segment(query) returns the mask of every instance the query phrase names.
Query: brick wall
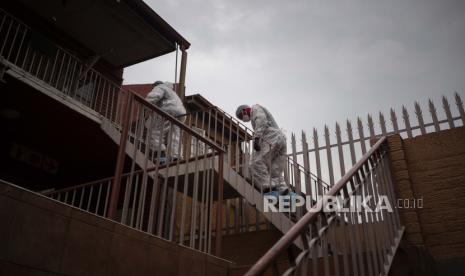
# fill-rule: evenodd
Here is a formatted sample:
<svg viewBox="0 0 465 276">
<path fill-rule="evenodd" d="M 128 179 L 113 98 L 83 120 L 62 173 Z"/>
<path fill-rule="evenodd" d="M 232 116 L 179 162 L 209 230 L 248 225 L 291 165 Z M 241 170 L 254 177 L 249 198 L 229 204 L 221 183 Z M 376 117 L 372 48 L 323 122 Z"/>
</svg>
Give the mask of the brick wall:
<svg viewBox="0 0 465 276">
<path fill-rule="evenodd" d="M 423 208 L 407 209 L 401 209 L 401 216 L 406 228 L 406 239 L 413 245 L 424 245 L 436 260 L 441 260 L 465 257 L 465 128 L 461 127 L 420 136 L 402 141 L 399 136 L 390 137 L 392 169 L 396 184 L 396 191 L 398 198 L 412 198 L 423 199 Z"/>
<path fill-rule="evenodd" d="M 407 161 L 405 153 L 404 146 L 402 139 L 399 135 L 393 135 L 388 138 L 390 149 L 389 153 L 391 162 L 391 169 L 393 173 L 393 180 L 395 184 L 394 190 L 398 199 L 410 199 L 415 197 L 413 186 L 408 169 Z M 401 219 L 405 227 L 405 232 L 404 237 L 409 244 L 416 246 L 424 246 L 424 241 L 419 216 L 417 209 L 403 209 L 400 213 Z"/>
</svg>

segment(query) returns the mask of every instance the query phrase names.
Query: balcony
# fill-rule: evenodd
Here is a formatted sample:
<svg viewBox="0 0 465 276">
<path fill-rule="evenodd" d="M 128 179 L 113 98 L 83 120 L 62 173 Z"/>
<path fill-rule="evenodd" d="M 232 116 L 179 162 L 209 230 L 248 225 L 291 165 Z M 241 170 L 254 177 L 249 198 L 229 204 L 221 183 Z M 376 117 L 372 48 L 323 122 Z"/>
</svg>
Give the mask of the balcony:
<svg viewBox="0 0 465 276">
<path fill-rule="evenodd" d="M 60 101 L 82 114 L 95 120 L 102 116 L 113 122 L 117 121 L 119 116 L 118 105 L 120 90 L 120 84 L 110 80 L 92 67 L 97 60 L 89 60 L 85 61 L 51 41 L 41 33 L 37 32 L 0 8 L 0 31 L 1 43 L 0 48 L 1 78 L 4 79 L 7 74 Z"/>
</svg>

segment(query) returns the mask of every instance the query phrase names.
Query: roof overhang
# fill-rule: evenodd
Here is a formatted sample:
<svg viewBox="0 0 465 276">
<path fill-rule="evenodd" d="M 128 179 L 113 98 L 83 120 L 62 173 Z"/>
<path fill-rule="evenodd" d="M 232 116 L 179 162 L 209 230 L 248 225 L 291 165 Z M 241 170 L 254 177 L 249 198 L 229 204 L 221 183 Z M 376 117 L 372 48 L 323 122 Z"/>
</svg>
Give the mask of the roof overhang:
<svg viewBox="0 0 465 276">
<path fill-rule="evenodd" d="M 166 54 L 175 50 L 175 43 L 186 49 L 191 45 L 146 4 L 140 0 L 65 0 L 61 1 L 53 0 L 18 0 L 24 5 L 95 53 L 100 55 L 111 64 L 118 68 L 124 67 Z"/>
</svg>

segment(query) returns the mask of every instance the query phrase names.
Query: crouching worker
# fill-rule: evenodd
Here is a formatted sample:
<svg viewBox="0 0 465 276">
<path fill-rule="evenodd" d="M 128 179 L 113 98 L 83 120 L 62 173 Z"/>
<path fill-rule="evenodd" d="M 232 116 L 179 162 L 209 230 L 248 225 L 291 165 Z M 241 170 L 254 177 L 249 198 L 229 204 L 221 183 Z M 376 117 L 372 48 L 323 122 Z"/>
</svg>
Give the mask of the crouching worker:
<svg viewBox="0 0 465 276">
<path fill-rule="evenodd" d="M 253 181 L 257 188 L 262 189 L 266 193 L 277 195 L 285 195 L 290 192 L 284 180 L 283 173 L 286 165 L 287 153 L 286 137 L 279 127 L 271 114 L 267 109 L 260 105 L 256 104 L 251 107 L 247 105 L 242 105 L 237 108 L 236 117 L 245 122 L 251 122 L 255 135 L 253 144 L 254 150 L 249 168 Z"/>
<path fill-rule="evenodd" d="M 173 124 L 172 127 L 170 121 L 157 114 L 152 119 L 151 125 L 150 144 L 152 150 L 160 163 L 169 162 L 178 158 L 179 158 L 180 148 L 180 128 Z M 186 110 L 180 98 L 175 92 L 171 83 L 158 81 L 154 83 L 152 91 L 147 95 L 146 100 L 152 104 L 158 107 L 163 111 L 184 123 L 185 117 L 179 117 L 185 114 Z"/>
</svg>

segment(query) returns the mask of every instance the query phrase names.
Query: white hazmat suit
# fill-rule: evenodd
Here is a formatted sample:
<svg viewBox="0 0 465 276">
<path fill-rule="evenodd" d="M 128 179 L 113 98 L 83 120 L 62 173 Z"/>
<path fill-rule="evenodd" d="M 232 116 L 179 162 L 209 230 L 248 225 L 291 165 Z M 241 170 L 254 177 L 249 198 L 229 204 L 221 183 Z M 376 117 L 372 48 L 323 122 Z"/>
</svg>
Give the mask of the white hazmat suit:
<svg viewBox="0 0 465 276">
<path fill-rule="evenodd" d="M 255 133 L 255 137 L 259 138 L 259 151 L 254 151 L 251 162 L 250 167 L 251 174 L 253 178 L 254 183 L 262 185 L 264 189 L 271 189 L 276 190 L 281 193 L 288 190 L 284 180 L 283 173 L 286 165 L 287 151 L 286 138 L 284 134 L 280 129 L 270 112 L 265 108 L 257 104 L 251 107 L 251 123 Z"/>
<path fill-rule="evenodd" d="M 151 148 L 155 151 L 161 151 L 173 158 L 179 158 L 180 136 L 180 128 L 175 125 L 171 126 L 170 121 L 162 118 L 162 116 L 156 115 L 152 120 L 150 142 Z M 178 117 L 185 114 L 186 110 L 181 100 L 172 88 L 174 86 L 170 83 L 166 82 L 156 85 L 148 95 L 147 94 L 146 100 L 151 103 L 159 107 L 163 111 L 183 122 L 184 122 L 185 117 Z M 168 150 L 167 148 L 168 144 L 172 144 Z M 169 137 L 170 128 L 171 130 L 171 137 Z"/>
</svg>

